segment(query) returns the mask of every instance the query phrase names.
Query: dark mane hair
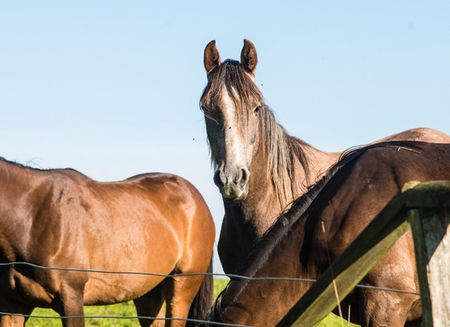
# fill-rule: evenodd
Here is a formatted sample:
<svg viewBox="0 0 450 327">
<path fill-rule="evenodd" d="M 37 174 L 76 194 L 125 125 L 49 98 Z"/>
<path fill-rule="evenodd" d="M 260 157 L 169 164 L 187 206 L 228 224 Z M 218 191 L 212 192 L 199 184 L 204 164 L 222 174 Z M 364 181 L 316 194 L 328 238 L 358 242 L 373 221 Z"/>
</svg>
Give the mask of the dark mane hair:
<svg viewBox="0 0 450 327">
<path fill-rule="evenodd" d="M 70 171 L 86 177 L 88 177 L 87 176 L 75 169 L 71 168 L 38 168 L 34 167 L 14 161 L 9 160 L 3 157 L 0 157 L 0 163 L 3 162 L 10 165 L 23 169 L 25 169 L 38 172 L 44 172 L 65 171 Z"/>
<path fill-rule="evenodd" d="M 3 157 L 0 157 L 0 162 L 4 162 L 11 165 L 21 168 L 22 168 L 39 171 L 44 171 L 47 169 L 43 169 L 29 166 L 29 165 L 24 164 L 14 161 L 9 160 Z"/>
<path fill-rule="evenodd" d="M 286 205 L 280 209 L 284 210 L 294 201 L 295 193 L 294 187 L 297 187 L 303 191 L 306 191 L 306 185 L 310 177 L 310 171 L 309 164 L 303 146 L 309 145 L 302 140 L 288 134 L 282 125 L 277 122 L 275 116 L 270 107 L 264 104 L 260 111 L 263 118 L 263 142 L 266 146 L 266 151 L 269 162 L 269 168 L 271 172 L 272 183 L 275 187 L 280 202 Z M 295 171 L 295 161 L 298 160 L 303 168 L 305 180 L 298 180 Z"/>
<path fill-rule="evenodd" d="M 306 181 L 310 179 L 310 171 L 307 159 L 303 148 L 307 143 L 288 134 L 284 128 L 278 123 L 272 110 L 264 103 L 264 99 L 256 84 L 238 61 L 227 59 L 208 75 L 208 82 L 199 101 L 205 107 L 210 107 L 213 102 L 220 98 L 222 90 L 226 89 L 236 108 L 236 115 L 244 127 L 255 106 L 259 105 L 262 125 L 262 142 L 266 147 L 266 153 L 273 183 L 283 210 L 294 200 L 294 185 L 305 191 L 304 181 L 297 181 L 295 171 L 295 161 L 298 160 L 303 168 Z M 212 165 L 217 166 L 217 162 L 214 158 L 214 154 L 211 150 Z M 214 120 L 206 110 L 204 110 L 206 118 Z M 209 108 L 209 110 L 216 110 L 216 108 Z"/>
<path fill-rule="evenodd" d="M 356 163 L 357 159 L 369 150 L 375 148 L 396 147 L 400 147 L 416 151 L 417 146 L 424 142 L 410 141 L 394 141 L 379 143 L 352 149 L 345 151 L 339 161 L 332 166 L 324 176 L 303 195 L 294 201 L 290 209 L 281 215 L 272 226 L 258 242 L 254 246 L 241 269 L 239 274 L 252 278 L 267 261 L 277 246 L 293 232 L 293 225 L 309 215 L 307 214 L 316 207 L 324 204 L 320 196 L 328 184 L 337 179 L 345 178 L 346 173 L 350 172 L 352 166 Z M 213 313 L 217 313 L 220 308 L 222 303 L 226 305 L 233 302 L 245 288 L 250 281 L 245 279 L 243 280 L 236 280 L 237 285 L 232 288 L 227 287 L 219 296 L 212 309 Z"/>
</svg>

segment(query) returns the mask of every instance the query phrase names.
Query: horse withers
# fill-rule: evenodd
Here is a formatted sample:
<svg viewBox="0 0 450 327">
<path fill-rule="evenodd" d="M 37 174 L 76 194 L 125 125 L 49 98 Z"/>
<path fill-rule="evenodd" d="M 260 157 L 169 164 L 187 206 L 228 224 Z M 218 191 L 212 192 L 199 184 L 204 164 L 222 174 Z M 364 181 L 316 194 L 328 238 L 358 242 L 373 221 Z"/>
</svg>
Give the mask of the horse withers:
<svg viewBox="0 0 450 327">
<path fill-rule="evenodd" d="M 215 235 L 214 223 L 208 207 L 199 192 L 189 182 L 178 176 L 161 173 L 143 174 L 118 182 L 97 182 L 71 169 L 38 170 L 0 159 L 0 263 L 26 262 L 47 267 L 54 267 L 116 271 L 147 272 L 159 274 L 194 273 L 206 272 L 210 269 Z M 63 316 L 83 316 L 83 305 L 109 304 L 134 300 L 138 315 L 156 317 L 165 300 L 167 318 L 202 318 L 212 300 L 212 277 L 201 275 L 169 278 L 128 274 L 114 274 L 40 269 L 22 265 L 0 266 L 0 311 L 16 314 L 29 315 L 35 307 L 50 307 Z M 25 316 L 1 315 L 0 326 L 22 326 L 26 320 Z M 63 326 L 84 326 L 84 319 L 63 319 Z M 166 320 L 166 326 L 185 326 L 184 320 Z M 140 324 L 147 327 L 154 322 L 149 319 L 141 319 Z"/>
<path fill-rule="evenodd" d="M 201 96 L 200 107 L 204 114 L 208 139 L 215 171 L 214 181 L 223 196 L 225 213 L 221 229 L 218 251 L 225 273 L 235 273 L 244 262 L 251 248 L 263 235 L 281 213 L 287 209 L 295 199 L 305 193 L 327 170 L 341 156 L 342 152 L 328 152 L 320 150 L 289 134 L 285 130 L 276 120 L 273 112 L 265 102 L 256 82 L 255 74 L 258 58 L 255 45 L 250 41 L 244 40 L 240 61 L 230 60 L 221 61 L 219 52 L 214 41 L 209 42 L 204 51 L 204 66 L 207 73 L 207 84 Z M 397 140 L 413 140 L 442 143 L 450 143 L 450 136 L 442 132 L 426 128 L 415 128 L 390 136 L 378 141 Z"/>
<path fill-rule="evenodd" d="M 307 280 L 316 279 L 339 256 L 376 216 L 407 181 L 450 180 L 450 145 L 418 142 L 386 142 L 351 151 L 329 170 L 324 177 L 302 196 L 296 200 L 288 211 L 281 215 L 253 249 L 239 273 L 246 276 L 263 278 L 260 280 L 232 280 L 216 301 L 209 320 L 254 326 L 279 326 L 280 321 L 297 301 L 307 292 L 311 285 Z M 375 327 L 388 326 L 397 327 L 404 326 L 406 322 L 416 324 L 421 316 L 421 309 L 413 239 L 409 229 L 365 277 L 362 283 L 372 288 L 359 288 L 344 301 L 343 313 L 351 312 L 351 320 L 364 326 Z M 264 279 L 264 277 L 282 277 L 307 279 L 302 281 Z"/>
</svg>

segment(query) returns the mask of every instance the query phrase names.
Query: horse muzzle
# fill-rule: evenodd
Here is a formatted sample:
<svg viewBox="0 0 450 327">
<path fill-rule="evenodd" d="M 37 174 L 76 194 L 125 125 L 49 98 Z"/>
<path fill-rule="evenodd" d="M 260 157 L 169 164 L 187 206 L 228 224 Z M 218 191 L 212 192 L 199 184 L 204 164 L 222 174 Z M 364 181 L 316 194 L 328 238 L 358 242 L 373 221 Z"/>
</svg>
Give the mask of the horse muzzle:
<svg viewBox="0 0 450 327">
<path fill-rule="evenodd" d="M 235 169 L 233 173 L 227 173 L 221 168 L 216 170 L 214 177 L 214 182 L 219 189 L 222 196 L 225 200 L 240 201 L 244 200 L 248 193 L 248 187 L 249 173 L 247 169 L 243 168 Z"/>
</svg>

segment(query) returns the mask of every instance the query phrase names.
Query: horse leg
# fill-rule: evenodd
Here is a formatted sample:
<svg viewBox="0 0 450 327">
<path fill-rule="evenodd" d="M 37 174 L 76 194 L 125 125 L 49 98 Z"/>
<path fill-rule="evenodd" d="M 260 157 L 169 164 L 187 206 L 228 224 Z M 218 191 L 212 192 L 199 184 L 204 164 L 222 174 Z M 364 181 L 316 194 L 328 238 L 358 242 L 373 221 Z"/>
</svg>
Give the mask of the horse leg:
<svg viewBox="0 0 450 327">
<path fill-rule="evenodd" d="M 6 300 L 0 298 L 0 312 L 6 312 L 10 313 L 19 314 L 17 316 L 13 315 L 0 315 L 0 327 L 23 327 L 28 318 L 21 315 L 30 315 L 34 308 L 22 305 L 17 303 L 11 302 L 6 303 Z"/>
<path fill-rule="evenodd" d="M 61 291 L 55 299 L 55 303 L 54 310 L 58 312 L 62 316 L 84 316 L 83 301 L 83 294 L 84 292 L 83 287 L 76 288 L 66 284 L 65 283 L 62 287 Z M 68 318 L 62 319 L 62 323 L 64 327 L 84 327 L 84 318 Z"/>
<path fill-rule="evenodd" d="M 0 318 L 0 327 L 21 327 L 25 325 L 25 317 L 21 316 L 1 315 Z"/>
<path fill-rule="evenodd" d="M 166 318 L 180 318 L 184 319 L 188 317 L 190 307 L 201 285 L 204 276 L 182 276 L 173 278 L 165 289 L 166 307 Z M 185 326 L 187 322 L 184 320 L 179 320 L 176 319 L 172 320 L 166 320 L 165 327 L 180 327 Z"/>
<path fill-rule="evenodd" d="M 0 315 L 0 327 L 21 327 L 25 326 L 25 322 L 27 321 L 28 317 L 21 316 L 23 315 L 27 315 L 31 314 L 32 310 L 33 309 L 27 310 L 11 310 L 5 311 L 7 310 L 0 309 L 3 312 L 8 312 L 12 313 L 21 314 L 21 315 L 14 316 L 16 315 Z"/>
<path fill-rule="evenodd" d="M 135 305 L 138 316 L 142 316 L 163 318 L 164 314 L 164 310 L 162 310 L 162 305 L 164 301 L 162 291 L 164 281 L 157 286 L 149 292 L 139 298 L 133 300 Z M 139 322 L 142 327 L 155 326 L 162 326 L 165 324 L 163 322 L 153 319 L 139 319 Z M 162 316 L 160 312 L 160 311 L 162 311 Z"/>
</svg>

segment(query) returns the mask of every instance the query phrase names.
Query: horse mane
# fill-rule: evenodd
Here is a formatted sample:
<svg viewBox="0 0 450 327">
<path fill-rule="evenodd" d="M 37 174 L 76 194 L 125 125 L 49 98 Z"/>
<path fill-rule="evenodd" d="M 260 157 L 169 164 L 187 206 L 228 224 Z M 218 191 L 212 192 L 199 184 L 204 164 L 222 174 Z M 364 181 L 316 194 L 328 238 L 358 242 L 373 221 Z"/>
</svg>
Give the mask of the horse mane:
<svg viewBox="0 0 450 327">
<path fill-rule="evenodd" d="M 17 167 L 32 170 L 41 171 L 45 170 L 44 171 L 47 169 L 43 169 L 29 166 L 29 165 L 24 164 L 14 161 L 9 160 L 3 157 L 0 157 L 0 162 L 4 162 L 4 163 L 12 165 Z"/>
<path fill-rule="evenodd" d="M 309 165 L 303 147 L 309 145 L 302 140 L 292 136 L 287 133 L 283 126 L 278 123 L 273 112 L 267 105 L 263 105 L 262 109 L 263 121 L 263 138 L 262 142 L 266 145 L 266 155 L 268 160 L 271 179 L 279 200 L 281 206 L 283 211 L 295 198 L 295 187 L 299 187 L 302 191 L 306 191 L 305 180 L 308 180 L 310 176 Z M 304 171 L 304 180 L 298 180 L 295 168 L 295 161 L 299 161 Z"/>
<path fill-rule="evenodd" d="M 277 122 L 274 114 L 270 107 L 264 103 L 263 97 L 255 82 L 251 78 L 238 61 L 228 59 L 211 72 L 208 78 L 208 83 L 205 88 L 199 101 L 207 106 L 215 100 L 219 98 L 223 89 L 226 88 L 235 106 L 238 119 L 243 122 L 244 127 L 249 116 L 253 111 L 255 104 L 261 103 L 259 114 L 261 115 L 262 129 L 262 142 L 266 147 L 264 152 L 267 158 L 272 183 L 276 191 L 282 210 L 294 200 L 295 192 L 295 187 L 305 188 L 303 181 L 298 181 L 296 177 L 295 166 L 295 161 L 298 160 L 303 168 L 306 180 L 310 178 L 309 165 L 303 147 L 309 145 L 301 140 L 288 134 L 284 128 Z M 214 158 L 214 153 L 210 150 L 211 160 L 214 167 L 217 168 L 217 162 Z M 204 113 L 207 118 L 212 119 L 207 112 Z"/>
<path fill-rule="evenodd" d="M 266 232 L 259 241 L 255 244 L 239 272 L 239 274 L 249 277 L 254 277 L 257 273 L 270 258 L 276 247 L 288 237 L 292 231 L 292 227 L 299 221 L 308 216 L 308 212 L 317 206 L 323 204 L 320 200 L 320 194 L 338 173 L 349 171 L 358 158 L 371 149 L 375 148 L 400 147 L 411 149 L 415 149 L 417 145 L 424 142 L 410 141 L 392 141 L 373 144 L 349 149 L 343 153 L 339 161 L 329 168 L 325 175 L 304 194 L 295 200 L 290 208 L 279 216 L 275 222 Z M 219 296 L 212 309 L 211 314 L 217 314 L 220 310 L 223 303 L 228 304 L 234 302 L 250 281 L 244 278 L 243 280 L 235 280 L 235 285 L 231 288 L 227 286 Z"/>
<path fill-rule="evenodd" d="M 39 172 L 44 172 L 65 171 L 71 171 L 73 172 L 81 175 L 87 177 L 87 176 L 75 169 L 71 168 L 40 168 L 34 167 L 14 161 L 9 160 L 3 157 L 0 157 L 0 163 L 2 162 L 13 166 L 22 169 L 24 169 Z"/>
</svg>

